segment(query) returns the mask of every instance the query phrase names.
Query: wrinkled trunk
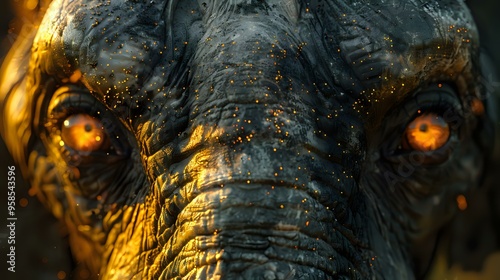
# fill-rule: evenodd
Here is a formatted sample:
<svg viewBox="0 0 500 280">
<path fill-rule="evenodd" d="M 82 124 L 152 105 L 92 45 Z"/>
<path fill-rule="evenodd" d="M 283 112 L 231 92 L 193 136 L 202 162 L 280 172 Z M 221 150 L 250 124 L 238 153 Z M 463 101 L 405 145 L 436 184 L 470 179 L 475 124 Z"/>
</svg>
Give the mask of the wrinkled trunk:
<svg viewBox="0 0 500 280">
<path fill-rule="evenodd" d="M 273 34 L 274 30 L 286 30 L 284 19 L 254 16 L 250 13 L 241 18 L 224 20 L 214 18 L 199 45 L 192 65 L 191 88 L 192 94 L 187 101 L 191 110 L 188 138 L 180 139 L 179 151 L 163 163 L 170 167 L 169 174 L 154 174 L 162 179 L 161 191 L 162 211 L 158 219 L 159 244 L 161 251 L 155 261 L 158 266 L 154 276 L 165 279 L 365 279 L 371 275 L 359 233 L 351 225 L 357 214 L 351 209 L 350 200 L 357 195 L 356 178 L 359 169 L 357 162 L 362 154 L 359 143 L 350 143 L 347 139 L 363 139 L 357 117 L 348 110 L 333 121 L 329 110 L 317 112 L 310 108 L 325 108 L 313 104 L 324 102 L 311 85 L 306 85 L 309 78 L 298 60 L 286 58 L 286 49 L 295 43 L 291 37 L 289 41 L 274 41 L 274 37 L 287 38 L 281 34 Z M 251 37 L 230 35 L 239 33 L 251 29 Z M 347 104 L 330 104 L 340 109 Z M 274 29 L 268 26 L 280 26 Z"/>
<path fill-rule="evenodd" d="M 180 276 L 190 279 L 211 279 L 215 278 L 232 279 L 332 279 L 333 275 L 351 277 L 357 274 L 342 270 L 346 267 L 356 268 L 356 256 L 351 256 L 354 247 L 349 239 L 349 235 L 342 234 L 346 229 L 334 222 L 333 212 L 327 210 L 306 192 L 291 185 L 276 185 L 254 184 L 248 185 L 241 183 L 221 186 L 212 186 L 193 200 L 180 214 L 176 223 L 176 230 L 171 238 L 166 243 L 167 250 L 165 257 L 169 264 L 161 273 L 160 279 L 171 279 Z M 343 252 L 347 257 L 337 253 Z"/>
<path fill-rule="evenodd" d="M 368 279 L 371 274 L 368 253 L 364 251 L 364 232 L 352 226 L 355 219 L 366 219 L 359 215 L 363 208 L 353 204 L 359 194 L 351 168 L 344 168 L 343 163 L 359 155 L 344 154 L 346 145 L 343 139 L 326 141 L 325 137 L 307 134 L 301 127 L 315 125 L 309 113 L 294 107 L 292 98 L 284 107 L 265 100 L 266 90 L 251 92 L 236 88 L 226 88 L 227 96 L 205 100 L 193 100 L 196 114 L 188 138 L 181 140 L 180 150 L 164 161 L 170 168 L 169 173 L 158 174 L 159 201 L 163 202 L 158 219 L 158 240 L 161 253 L 156 257 L 154 278 L 170 279 Z M 264 104 L 229 103 L 234 91 L 253 99 L 263 98 Z M 347 118 L 343 121 L 354 123 L 353 119 Z M 336 147 L 328 143 L 343 143 Z M 339 122 L 331 127 L 346 125 Z M 303 112 L 294 115 L 293 110 Z"/>
</svg>

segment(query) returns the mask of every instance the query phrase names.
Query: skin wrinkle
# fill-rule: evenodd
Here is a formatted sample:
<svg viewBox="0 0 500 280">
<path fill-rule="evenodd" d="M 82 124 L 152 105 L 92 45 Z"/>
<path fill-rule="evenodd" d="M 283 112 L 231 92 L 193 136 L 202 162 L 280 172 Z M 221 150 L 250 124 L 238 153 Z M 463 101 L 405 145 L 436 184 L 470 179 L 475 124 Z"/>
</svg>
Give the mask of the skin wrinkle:
<svg viewBox="0 0 500 280">
<path fill-rule="evenodd" d="M 58 174 L 45 181 L 43 172 L 30 177 L 54 213 L 69 227 L 75 257 L 103 279 L 141 278 L 154 279 L 420 279 L 424 273 L 414 265 L 413 249 L 423 234 L 433 245 L 436 233 L 456 210 L 454 196 L 478 185 L 485 153 L 471 136 L 477 132 L 476 117 L 469 113 L 457 133 L 462 137 L 450 152 L 450 160 L 432 169 L 419 163 L 409 176 L 399 176 L 397 168 L 402 159 L 379 153 L 382 146 L 394 152 L 398 129 L 407 118 L 394 118 L 393 112 L 431 84 L 443 81 L 454 85 L 451 95 L 459 102 L 478 94 L 477 33 L 463 3 L 450 0 L 423 5 L 420 1 L 402 1 L 401 6 L 383 1 L 242 1 L 139 1 L 55 0 L 35 40 L 26 83 L 29 99 L 24 110 L 33 123 L 22 120 L 14 124 L 25 129 L 7 127 L 11 135 L 29 134 L 32 161 Z M 80 71 L 83 76 L 73 85 L 108 109 L 118 125 L 107 131 L 134 151 L 116 163 L 107 158 L 91 157 L 86 178 L 71 181 L 71 166 L 57 138 L 58 127 L 46 123 L 52 93 Z M 289 233 L 301 236 L 299 246 L 275 240 Z M 202 237 L 212 237 L 215 243 L 195 252 L 195 241 Z M 420 197 L 427 187 L 447 203 L 435 203 L 435 196 Z M 385 173 L 397 174 L 397 189 L 389 182 Z M 423 260 L 429 260 L 434 252 L 423 251 Z M 96 249 L 99 257 L 83 247 Z M 78 192 L 86 186 L 93 192 Z M 84 163 L 75 164 L 84 172 Z M 94 214 L 97 207 L 104 215 Z M 19 144 L 7 139 L 9 145 Z M 24 155 L 17 156 L 22 163 Z"/>
</svg>

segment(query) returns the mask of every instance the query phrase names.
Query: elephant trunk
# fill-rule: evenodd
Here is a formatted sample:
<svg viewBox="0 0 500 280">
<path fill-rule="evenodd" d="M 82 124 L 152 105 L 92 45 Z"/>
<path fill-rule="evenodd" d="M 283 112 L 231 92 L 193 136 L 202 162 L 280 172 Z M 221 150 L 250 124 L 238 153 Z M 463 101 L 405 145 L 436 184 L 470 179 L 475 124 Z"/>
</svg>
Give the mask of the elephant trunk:
<svg viewBox="0 0 500 280">
<path fill-rule="evenodd" d="M 341 267 L 354 267 L 352 261 L 336 253 L 344 250 L 341 244 L 350 244 L 349 239 L 338 231 L 330 235 L 328 230 L 340 226 L 333 223 L 332 212 L 328 211 L 306 192 L 287 185 L 251 184 L 237 183 L 220 186 L 212 186 L 198 196 L 179 214 L 174 235 L 165 243 L 165 248 L 169 248 L 165 256 L 169 264 L 162 273 L 160 279 L 172 279 L 179 276 L 191 279 L 330 279 Z"/>
<path fill-rule="evenodd" d="M 324 95 L 316 90 L 299 57 L 289 57 L 286 53 L 295 53 L 299 40 L 291 37 L 279 42 L 273 38 L 287 38 L 287 22 L 279 17 L 271 21 L 265 17 L 260 18 L 250 11 L 242 18 L 220 22 L 215 18 L 200 42 L 191 64 L 189 93 L 184 106 L 190 110 L 188 128 L 162 154 L 161 160 L 147 170 L 158 170 L 152 177 L 156 179 L 161 210 L 158 216 L 158 233 L 159 253 L 156 258 L 154 278 L 166 279 L 368 279 L 371 274 L 362 238 L 365 234 L 353 227 L 363 208 L 351 206 L 358 194 L 356 183 L 364 150 L 363 144 L 364 134 L 358 114 L 351 109 L 354 98 L 343 95 L 339 98 Z M 252 30 L 249 36 L 232 36 L 233 32 L 223 32 L 229 30 Z"/>
<path fill-rule="evenodd" d="M 351 198 L 357 196 L 356 185 L 352 178 L 345 178 L 340 164 L 326 160 L 319 155 L 298 145 L 292 151 L 276 148 L 280 142 L 267 146 L 270 141 L 254 140 L 253 145 L 241 145 L 231 146 L 211 143 L 210 138 L 202 138 L 202 142 L 209 146 L 201 149 L 178 164 L 172 164 L 170 173 L 159 176 L 160 201 L 164 201 L 158 219 L 158 240 L 160 253 L 154 262 L 157 266 L 154 278 L 165 279 L 183 278 L 188 279 L 343 279 L 365 279 L 370 276 L 369 266 L 365 261 L 364 242 L 358 236 L 364 236 L 353 225 L 359 214 L 353 211 Z"/>
</svg>

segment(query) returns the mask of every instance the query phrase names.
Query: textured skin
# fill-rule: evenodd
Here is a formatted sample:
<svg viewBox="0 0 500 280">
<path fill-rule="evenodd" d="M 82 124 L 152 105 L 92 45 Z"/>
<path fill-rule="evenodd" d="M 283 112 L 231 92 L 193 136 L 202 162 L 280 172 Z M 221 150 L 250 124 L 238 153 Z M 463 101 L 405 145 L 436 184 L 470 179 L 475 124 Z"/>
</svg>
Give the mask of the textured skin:
<svg viewBox="0 0 500 280">
<path fill-rule="evenodd" d="M 54 0 L 40 25 L 19 42 L 4 65 L 1 90 L 2 136 L 14 157 L 23 170 L 40 199 L 68 229 L 74 259 L 90 270 L 93 277 L 108 279 L 372 279 L 414 279 L 423 277 L 434 255 L 438 236 L 458 211 L 455 197 L 478 190 L 487 168 L 494 160 L 494 105 L 482 80 L 478 35 L 471 17 L 462 1 L 315 1 L 189 1 L 84 1 Z M 419 153 L 402 149 L 402 132 L 419 110 L 440 114 L 452 127 L 452 136 L 446 146 L 435 152 Z M 60 144 L 63 119 L 79 112 L 99 118 L 108 132 L 112 149 L 87 155 Z M 484 110 L 473 109 L 479 101 Z"/>
</svg>

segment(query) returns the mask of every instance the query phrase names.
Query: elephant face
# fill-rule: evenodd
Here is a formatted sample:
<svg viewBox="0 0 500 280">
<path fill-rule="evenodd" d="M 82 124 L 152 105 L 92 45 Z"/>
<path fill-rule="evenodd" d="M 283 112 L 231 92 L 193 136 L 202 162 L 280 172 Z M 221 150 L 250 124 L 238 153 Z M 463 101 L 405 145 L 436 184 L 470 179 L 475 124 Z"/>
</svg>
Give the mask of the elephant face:
<svg viewBox="0 0 500 280">
<path fill-rule="evenodd" d="M 423 3 L 417 0 L 399 1 L 273 1 L 225 1 L 53 0 L 40 24 L 16 45 L 3 69 L 1 96 L 2 133 L 6 142 L 40 199 L 68 229 L 73 256 L 102 279 L 326 279 L 414 279 L 423 277 L 434 255 L 438 234 L 465 202 L 466 194 L 477 188 L 492 153 L 492 105 L 482 84 L 477 31 L 463 1 L 447 0 Z"/>
</svg>

